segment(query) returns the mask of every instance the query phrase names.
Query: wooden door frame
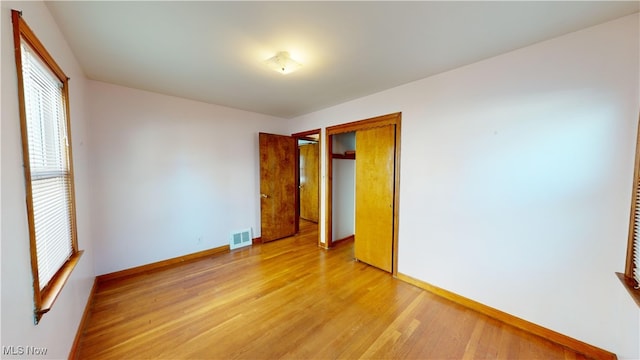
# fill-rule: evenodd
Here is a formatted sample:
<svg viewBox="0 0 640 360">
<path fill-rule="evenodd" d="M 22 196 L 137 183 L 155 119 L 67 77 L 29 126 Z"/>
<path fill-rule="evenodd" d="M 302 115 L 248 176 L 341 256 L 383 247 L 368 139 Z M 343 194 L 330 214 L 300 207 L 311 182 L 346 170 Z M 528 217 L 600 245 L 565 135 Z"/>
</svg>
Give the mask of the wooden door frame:
<svg viewBox="0 0 640 360">
<path fill-rule="evenodd" d="M 297 233 L 299 230 L 300 208 L 300 162 L 299 144 L 296 148 L 296 190 L 297 192 L 295 208 L 296 206 L 296 214 L 295 227 Z M 318 135 L 318 145 L 321 149 L 321 143 L 322 139 L 321 128 L 291 134 L 292 137 L 296 139 L 296 141 L 308 138 L 311 135 Z M 321 181 L 320 177 L 321 171 L 321 160 L 319 157 L 318 162 L 318 193 L 319 191 L 318 198 L 320 201 L 320 187 Z M 318 244 L 320 244 L 320 235 L 321 233 L 318 228 Z M 320 203 L 318 203 L 318 214 L 320 214 Z M 320 219 L 318 219 L 318 226 L 320 223 Z M 320 151 L 319 156 L 320 158 Z"/>
<path fill-rule="evenodd" d="M 389 114 L 357 121 L 333 126 L 326 128 L 326 136 L 327 140 L 326 149 L 326 200 L 325 217 L 326 225 L 325 232 L 326 248 L 333 247 L 332 230 L 332 172 L 333 168 L 332 161 L 333 135 L 389 125 L 395 125 L 394 176 L 393 217 L 393 236 L 392 275 L 397 276 L 399 213 L 400 162 L 401 119 L 401 118 L 401 112 Z M 357 160 L 357 151 L 356 153 L 356 162 Z"/>
</svg>

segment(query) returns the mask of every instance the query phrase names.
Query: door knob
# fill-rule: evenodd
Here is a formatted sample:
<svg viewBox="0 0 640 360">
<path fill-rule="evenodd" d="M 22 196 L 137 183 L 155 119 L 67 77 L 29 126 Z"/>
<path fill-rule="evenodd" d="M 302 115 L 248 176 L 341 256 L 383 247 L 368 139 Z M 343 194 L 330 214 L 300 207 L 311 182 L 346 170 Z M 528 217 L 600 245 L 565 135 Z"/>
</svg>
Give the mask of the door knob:
<svg viewBox="0 0 640 360">
<path fill-rule="evenodd" d="M 270 197 L 269 196 L 263 193 L 262 192 L 261 197 L 266 199 L 266 198 Z"/>
</svg>

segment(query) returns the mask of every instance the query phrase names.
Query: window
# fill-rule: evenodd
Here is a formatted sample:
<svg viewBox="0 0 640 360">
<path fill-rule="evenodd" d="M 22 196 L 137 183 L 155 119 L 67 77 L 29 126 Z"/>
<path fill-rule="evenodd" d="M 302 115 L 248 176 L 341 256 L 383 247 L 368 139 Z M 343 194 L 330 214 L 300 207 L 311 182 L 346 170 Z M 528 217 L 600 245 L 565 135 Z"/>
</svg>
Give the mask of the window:
<svg viewBox="0 0 640 360">
<path fill-rule="evenodd" d="M 30 235 L 30 247 L 34 294 L 35 314 L 35 322 L 38 323 L 44 313 L 48 312 L 82 253 L 77 250 L 72 157 L 68 103 L 68 79 L 21 17 L 21 13 L 13 10 L 14 43 L 18 82 L 27 204 L 27 211 Z"/>
<path fill-rule="evenodd" d="M 618 274 L 620 278 L 638 305 L 640 306 L 640 119 L 639 119 L 636 149 L 633 185 L 630 218 L 628 238 L 628 244 L 625 270 L 625 274 Z"/>
</svg>

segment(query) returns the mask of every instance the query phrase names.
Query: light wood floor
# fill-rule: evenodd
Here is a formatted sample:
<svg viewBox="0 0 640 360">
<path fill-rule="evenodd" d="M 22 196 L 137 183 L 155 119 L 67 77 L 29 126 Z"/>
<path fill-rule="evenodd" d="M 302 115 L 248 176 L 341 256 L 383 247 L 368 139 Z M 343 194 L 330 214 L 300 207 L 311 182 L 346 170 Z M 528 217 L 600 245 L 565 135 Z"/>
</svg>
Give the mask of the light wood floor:
<svg viewBox="0 0 640 360">
<path fill-rule="evenodd" d="M 301 233 L 297 236 L 224 254 L 153 272 L 99 284 L 94 300 L 93 308 L 79 346 L 79 359 L 273 359 L 284 358 L 307 359 L 361 358 L 386 359 L 581 359 L 585 357 L 431 294 L 394 278 L 388 274 L 353 260 L 353 243 L 343 243 L 328 251 L 318 248 L 315 224 L 303 223 Z"/>
</svg>

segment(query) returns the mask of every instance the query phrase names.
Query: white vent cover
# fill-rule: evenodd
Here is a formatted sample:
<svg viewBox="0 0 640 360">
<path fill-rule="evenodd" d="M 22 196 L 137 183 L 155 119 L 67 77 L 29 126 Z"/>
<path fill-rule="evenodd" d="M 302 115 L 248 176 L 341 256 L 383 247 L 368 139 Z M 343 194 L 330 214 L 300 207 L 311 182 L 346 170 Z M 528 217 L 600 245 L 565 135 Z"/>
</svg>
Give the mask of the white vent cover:
<svg viewBox="0 0 640 360">
<path fill-rule="evenodd" d="M 235 232 L 232 233 L 230 239 L 230 248 L 231 250 L 250 245 L 252 245 L 251 228 L 246 229 Z"/>
</svg>

